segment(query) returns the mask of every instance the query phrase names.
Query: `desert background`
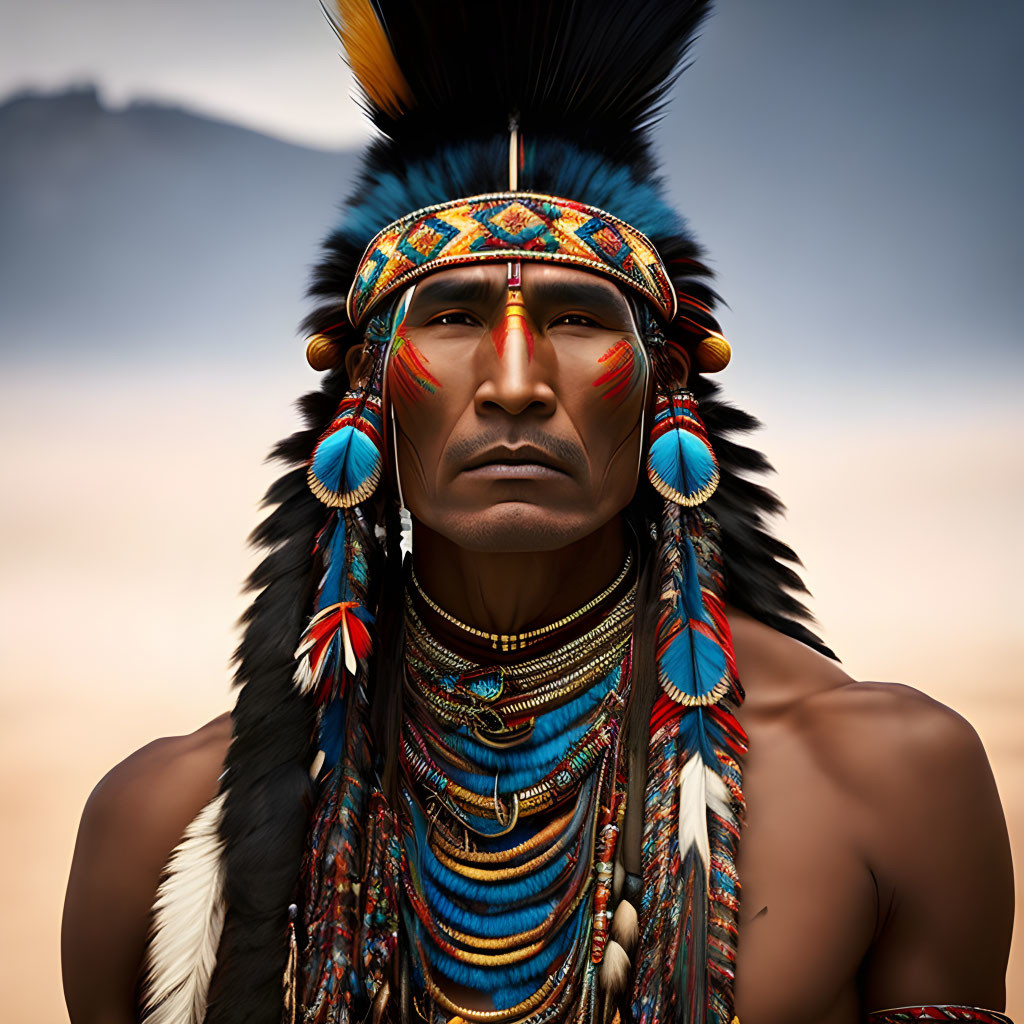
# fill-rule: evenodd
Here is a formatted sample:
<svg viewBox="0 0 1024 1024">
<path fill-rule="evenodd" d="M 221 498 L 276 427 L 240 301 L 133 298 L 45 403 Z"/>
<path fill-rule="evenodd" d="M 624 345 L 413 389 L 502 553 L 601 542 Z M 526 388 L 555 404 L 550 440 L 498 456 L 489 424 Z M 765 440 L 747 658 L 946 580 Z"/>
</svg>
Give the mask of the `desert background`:
<svg viewBox="0 0 1024 1024">
<path fill-rule="evenodd" d="M 297 332 L 308 270 L 350 184 L 356 151 L 368 135 L 350 98 L 351 82 L 316 3 L 98 2 L 87 7 L 65 1 L 5 8 L 0 44 L 0 896 L 0 982 L 4 1021 L 66 1022 L 58 965 L 61 904 L 80 811 L 93 786 L 112 765 L 154 737 L 190 731 L 231 706 L 230 667 L 242 581 L 255 561 L 245 542 L 275 468 L 262 462 L 269 445 L 298 425 L 292 402 L 316 382 Z M 771 456 L 789 513 L 776 530 L 800 552 L 822 632 L 855 677 L 911 683 L 968 717 L 987 744 L 1018 861 L 1024 856 L 1024 632 L 1020 629 L 1024 494 L 1022 149 L 1019 124 L 1024 8 L 1010 0 L 845 2 L 722 0 L 657 132 L 670 192 L 711 254 L 735 358 L 720 380 L 727 394 L 765 422 L 755 443 Z M 1024 959 L 1018 935 L 1010 958 L 1008 1013 L 1024 1018 Z"/>
</svg>

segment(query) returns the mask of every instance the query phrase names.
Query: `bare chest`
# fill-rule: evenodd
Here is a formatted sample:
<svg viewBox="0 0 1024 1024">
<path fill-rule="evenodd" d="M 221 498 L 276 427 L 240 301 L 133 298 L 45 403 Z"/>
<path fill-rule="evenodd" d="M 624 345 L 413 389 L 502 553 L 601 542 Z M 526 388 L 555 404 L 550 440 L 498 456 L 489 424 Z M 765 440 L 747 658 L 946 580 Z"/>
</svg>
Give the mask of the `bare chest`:
<svg viewBox="0 0 1024 1024">
<path fill-rule="evenodd" d="M 794 741 L 792 732 L 779 722 L 765 727 L 745 721 L 751 745 L 743 773 L 747 818 L 741 841 L 738 867 L 742 886 L 740 924 L 737 952 L 736 1011 L 743 1024 L 854 1024 L 861 1019 L 856 977 L 873 936 L 876 918 L 876 892 L 871 873 L 863 857 L 861 810 L 845 795 L 840 781 L 830 776 L 825 758 L 818 757 L 813 747 Z"/>
</svg>

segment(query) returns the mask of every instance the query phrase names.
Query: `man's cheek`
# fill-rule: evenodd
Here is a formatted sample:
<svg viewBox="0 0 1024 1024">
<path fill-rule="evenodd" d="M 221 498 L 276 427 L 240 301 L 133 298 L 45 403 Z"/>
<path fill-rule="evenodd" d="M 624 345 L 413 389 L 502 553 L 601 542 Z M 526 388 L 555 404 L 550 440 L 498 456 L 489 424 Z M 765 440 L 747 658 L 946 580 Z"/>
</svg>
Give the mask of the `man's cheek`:
<svg viewBox="0 0 1024 1024">
<path fill-rule="evenodd" d="M 439 380 L 433 375 L 428 367 L 429 361 L 409 337 L 400 331 L 393 340 L 389 371 L 389 380 L 394 400 L 408 407 L 413 407 L 427 396 L 434 395 L 442 386 Z"/>
</svg>

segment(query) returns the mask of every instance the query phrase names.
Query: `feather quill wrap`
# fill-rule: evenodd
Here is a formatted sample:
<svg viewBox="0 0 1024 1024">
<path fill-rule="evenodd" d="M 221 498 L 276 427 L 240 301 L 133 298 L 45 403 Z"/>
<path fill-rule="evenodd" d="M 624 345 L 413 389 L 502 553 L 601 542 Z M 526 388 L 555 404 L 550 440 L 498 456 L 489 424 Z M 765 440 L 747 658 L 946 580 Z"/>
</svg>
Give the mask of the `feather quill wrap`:
<svg viewBox="0 0 1024 1024">
<path fill-rule="evenodd" d="M 186 830 L 182 840 L 171 854 L 154 903 L 151 935 L 146 956 L 142 1024 L 201 1024 L 205 1018 L 209 986 L 215 964 L 225 915 L 223 841 L 219 832 L 226 795 L 223 791 L 203 808 Z"/>
<path fill-rule="evenodd" d="M 307 895 L 303 924 L 307 941 L 296 973 L 300 1005 L 309 1008 L 304 1020 L 318 1024 L 344 1024 L 367 994 L 358 951 L 360 896 L 368 794 L 372 772 L 371 742 L 368 725 L 367 676 L 373 646 L 369 558 L 377 552 L 376 534 L 370 529 L 362 506 L 341 507 L 318 535 L 314 554 L 319 556 L 323 571 L 313 610 L 296 650 L 295 686 L 302 694 L 312 694 L 317 708 L 316 754 L 313 778 L 321 783 L 320 797 L 302 871 Z M 364 419 L 369 402 L 357 410 Z"/>
<path fill-rule="evenodd" d="M 732 986 L 738 894 L 735 861 L 743 806 L 740 766 L 747 740 L 733 713 L 743 699 L 722 600 L 724 586 L 716 525 L 708 513 L 667 502 L 663 513 L 661 550 L 662 606 L 656 635 L 661 693 L 652 712 L 644 834 L 645 914 L 633 1009 L 637 1020 L 673 1019 L 678 1024 L 728 1024 L 732 1015 Z"/>
<path fill-rule="evenodd" d="M 307 471 L 307 481 L 314 494 L 325 504 L 332 507 L 351 507 L 367 499 L 377 487 L 381 476 L 382 408 L 379 397 L 364 390 L 351 393 L 342 401 L 333 423 L 318 443 Z"/>
<path fill-rule="evenodd" d="M 701 583 L 696 549 L 687 531 L 682 510 L 674 503 L 667 503 L 666 520 L 667 537 L 662 546 L 662 585 L 661 606 L 657 630 L 657 658 L 660 684 L 665 693 L 675 701 L 685 706 L 715 705 L 733 686 L 720 630 L 708 607 Z M 688 520 L 699 522 L 691 513 L 687 513 Z"/>
<path fill-rule="evenodd" d="M 690 507 L 702 504 L 715 492 L 720 479 L 720 471 L 704 427 L 697 413 L 697 404 L 691 393 L 683 390 L 657 396 L 648 457 L 648 469 L 651 483 L 662 496 L 675 503 Z"/>
</svg>

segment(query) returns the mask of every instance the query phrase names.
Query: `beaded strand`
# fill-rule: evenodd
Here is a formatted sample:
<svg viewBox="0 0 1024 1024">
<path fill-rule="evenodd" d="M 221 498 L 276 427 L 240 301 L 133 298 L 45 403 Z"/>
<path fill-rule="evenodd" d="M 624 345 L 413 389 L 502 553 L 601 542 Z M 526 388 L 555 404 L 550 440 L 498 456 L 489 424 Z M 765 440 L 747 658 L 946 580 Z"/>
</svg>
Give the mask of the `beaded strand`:
<svg viewBox="0 0 1024 1024">
<path fill-rule="evenodd" d="M 619 758 L 619 724 L 630 686 L 634 582 L 627 585 L 632 555 L 615 583 L 568 620 L 575 621 L 618 593 L 616 603 L 583 635 L 549 652 L 513 665 L 480 665 L 445 648 L 428 630 L 409 593 L 406 605 L 406 682 L 399 762 L 403 799 L 402 915 L 413 955 L 413 971 L 423 995 L 413 1003 L 431 1024 L 457 1017 L 470 1024 L 554 1024 L 577 1018 L 595 1004 L 596 974 L 607 936 L 609 891 L 624 784 Z M 447 986 L 471 987 L 492 997 L 493 1011 L 459 1006 Z M 564 626 L 563 620 L 526 638 L 525 643 Z M 418 597 L 437 613 L 422 591 Z"/>
</svg>

